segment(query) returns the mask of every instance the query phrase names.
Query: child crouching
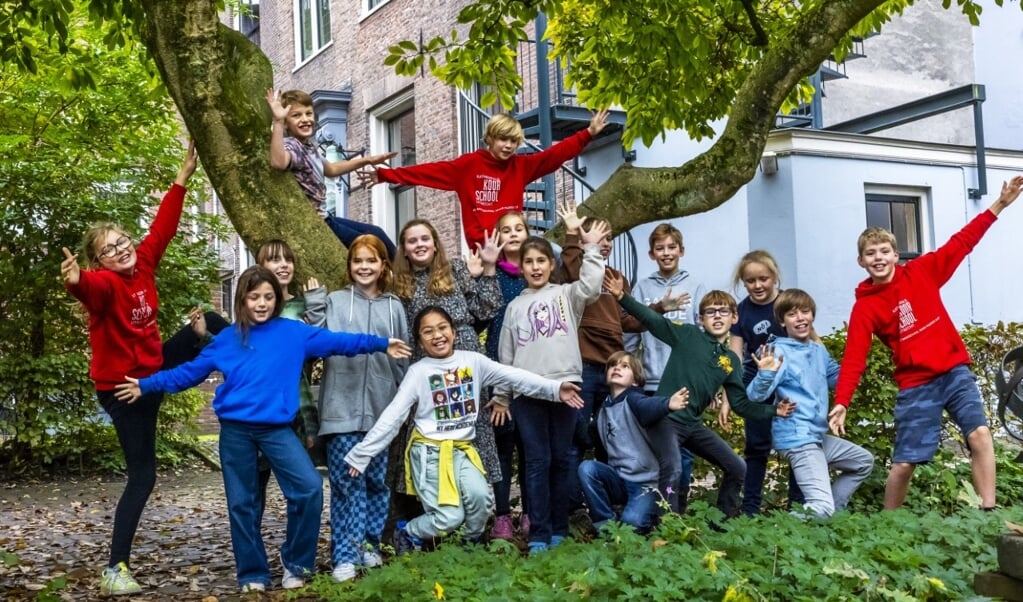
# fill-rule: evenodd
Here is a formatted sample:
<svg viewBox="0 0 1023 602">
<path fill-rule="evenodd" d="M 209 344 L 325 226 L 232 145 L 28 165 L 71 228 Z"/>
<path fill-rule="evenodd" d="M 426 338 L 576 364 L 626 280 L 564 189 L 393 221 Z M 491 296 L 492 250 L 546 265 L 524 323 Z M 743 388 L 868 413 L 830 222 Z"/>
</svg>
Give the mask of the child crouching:
<svg viewBox="0 0 1023 602">
<path fill-rule="evenodd" d="M 579 465 L 578 475 L 594 526 L 598 529 L 615 517 L 612 506 L 624 505 L 619 520 L 641 532 L 647 531 L 653 524 L 657 514 L 656 507 L 660 461 L 651 443 L 647 429 L 666 417 L 669 412 L 683 409 L 688 403 L 688 391 L 684 387 L 673 394 L 670 398 L 647 396 L 641 391 L 644 381 L 643 368 L 634 356 L 626 352 L 619 351 L 612 354 L 606 364 L 605 375 L 610 394 L 598 413 L 597 424 L 599 435 L 608 455 L 608 464 L 588 459 Z"/>
</svg>

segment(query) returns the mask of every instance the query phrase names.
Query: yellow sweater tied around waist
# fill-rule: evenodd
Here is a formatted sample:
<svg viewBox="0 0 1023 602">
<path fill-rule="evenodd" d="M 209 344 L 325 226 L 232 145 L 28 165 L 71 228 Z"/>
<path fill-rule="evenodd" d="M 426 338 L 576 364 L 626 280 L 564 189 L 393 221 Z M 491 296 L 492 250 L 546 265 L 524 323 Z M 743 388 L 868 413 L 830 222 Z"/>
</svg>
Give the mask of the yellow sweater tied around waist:
<svg viewBox="0 0 1023 602">
<path fill-rule="evenodd" d="M 439 448 L 439 463 L 438 506 L 460 506 L 460 497 L 454 471 L 453 453 L 455 449 L 461 450 L 469 460 L 483 475 L 487 474 L 480 457 L 471 441 L 463 440 L 435 440 L 427 438 L 417 428 L 413 430 L 404 454 L 405 464 L 405 480 L 407 491 L 411 494 L 419 496 L 413 483 L 410 457 L 410 451 L 413 444 L 421 443 Z"/>
</svg>

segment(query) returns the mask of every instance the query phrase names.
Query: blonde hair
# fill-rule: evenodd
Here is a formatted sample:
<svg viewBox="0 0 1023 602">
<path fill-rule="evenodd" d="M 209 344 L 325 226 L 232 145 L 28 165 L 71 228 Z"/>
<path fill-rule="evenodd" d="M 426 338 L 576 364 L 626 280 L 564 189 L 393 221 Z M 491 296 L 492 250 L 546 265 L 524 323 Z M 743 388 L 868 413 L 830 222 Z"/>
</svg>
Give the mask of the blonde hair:
<svg viewBox="0 0 1023 602">
<path fill-rule="evenodd" d="M 444 296 L 455 292 L 455 281 L 451 265 L 441 244 L 436 229 L 429 221 L 422 219 L 412 219 L 402 227 L 398 237 L 398 244 L 403 248 L 405 241 L 405 235 L 410 228 L 417 226 L 423 226 L 428 229 L 433 240 L 435 248 L 435 253 L 429 267 L 430 272 L 427 290 L 427 294 L 433 296 Z M 413 269 L 405 254 L 400 248 L 394 260 L 394 291 L 401 299 L 412 299 L 414 292 Z"/>
<path fill-rule="evenodd" d="M 780 270 L 777 263 L 771 254 L 764 250 L 755 250 L 747 253 L 741 258 L 734 275 L 733 285 L 737 290 L 739 285 L 743 282 L 743 273 L 748 266 L 754 263 L 758 263 L 766 267 L 771 274 L 775 281 L 775 285 L 779 287 L 781 280 Z"/>
<path fill-rule="evenodd" d="M 377 281 L 377 285 L 379 293 L 386 293 L 392 286 L 392 268 L 387 251 L 386 247 L 382 241 L 374 235 L 370 234 L 364 234 L 357 237 L 352 241 L 347 253 L 347 266 L 348 278 L 350 281 L 354 280 L 352 272 L 352 260 L 357 250 L 361 248 L 365 248 L 371 251 L 381 262 L 381 273 Z"/>
<path fill-rule="evenodd" d="M 858 256 L 862 256 L 867 245 L 887 243 L 891 245 L 892 249 L 897 251 L 897 240 L 894 234 L 883 227 L 873 226 L 865 229 L 859 236 L 857 241 L 858 251 Z"/>
<path fill-rule="evenodd" d="M 673 225 L 669 223 L 662 223 L 654 228 L 650 235 L 648 240 L 649 244 L 649 250 L 652 252 L 656 243 L 663 238 L 671 237 L 677 243 L 680 248 L 683 247 L 683 237 L 681 231 Z"/>
<path fill-rule="evenodd" d="M 132 238 L 123 228 L 116 224 L 111 222 L 105 222 L 92 225 L 83 237 L 82 247 L 85 256 L 89 263 L 90 267 L 96 268 L 100 262 L 99 252 L 101 243 L 105 243 L 108 233 L 112 231 L 130 239 Z"/>
<path fill-rule="evenodd" d="M 625 351 L 616 351 L 609 356 L 605 364 L 605 378 L 608 371 L 624 358 L 633 373 L 633 380 L 636 386 L 641 387 L 645 385 L 645 377 L 642 364 L 633 354 Z"/>
<path fill-rule="evenodd" d="M 502 113 L 491 117 L 486 126 L 484 138 L 484 143 L 488 146 L 498 139 L 511 139 L 521 144 L 524 139 L 524 132 L 522 127 L 518 120 L 511 115 Z"/>
</svg>

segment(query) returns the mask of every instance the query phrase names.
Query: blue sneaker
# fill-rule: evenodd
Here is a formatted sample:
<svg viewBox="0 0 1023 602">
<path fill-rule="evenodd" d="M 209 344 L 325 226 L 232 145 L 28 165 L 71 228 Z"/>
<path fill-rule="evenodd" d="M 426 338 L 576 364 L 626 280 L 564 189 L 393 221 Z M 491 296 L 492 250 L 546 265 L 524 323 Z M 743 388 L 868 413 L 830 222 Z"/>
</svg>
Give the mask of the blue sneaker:
<svg viewBox="0 0 1023 602">
<path fill-rule="evenodd" d="M 394 530 L 392 541 L 396 555 L 400 556 L 408 554 L 414 551 L 421 551 L 423 542 L 419 539 L 408 533 L 407 528 L 407 521 L 398 521 Z"/>
<path fill-rule="evenodd" d="M 528 543 L 528 554 L 532 556 L 532 555 L 541 553 L 546 552 L 549 548 L 547 543 L 538 541 L 532 541 Z"/>
<path fill-rule="evenodd" d="M 551 541 L 549 547 L 552 548 L 556 547 L 561 544 L 564 540 L 566 536 L 558 535 L 551 535 Z"/>
</svg>

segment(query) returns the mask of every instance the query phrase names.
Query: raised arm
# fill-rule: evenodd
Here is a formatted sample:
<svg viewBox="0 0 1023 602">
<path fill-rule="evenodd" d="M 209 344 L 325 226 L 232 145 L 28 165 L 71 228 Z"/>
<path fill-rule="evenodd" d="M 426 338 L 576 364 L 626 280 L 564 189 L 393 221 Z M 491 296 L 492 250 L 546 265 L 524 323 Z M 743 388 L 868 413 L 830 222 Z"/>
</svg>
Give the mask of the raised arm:
<svg viewBox="0 0 1023 602">
<path fill-rule="evenodd" d="M 520 157 L 528 167 L 529 180 L 533 180 L 553 172 L 563 164 L 579 155 L 594 137 L 598 135 L 605 127 L 610 113 L 605 109 L 593 113 L 588 127 L 558 143 L 538 153 Z"/>
<path fill-rule="evenodd" d="M 392 158 L 396 156 L 398 152 L 390 152 L 375 155 L 371 155 L 333 162 L 324 162 L 324 175 L 327 177 L 337 177 L 366 167 L 380 165 L 384 164 Z"/>
<path fill-rule="evenodd" d="M 384 450 L 399 432 L 410 410 L 419 400 L 418 386 L 425 376 L 419 373 L 413 365 L 410 369 L 398 390 L 394 398 L 381 414 L 373 426 L 360 443 L 350 450 L 344 459 L 349 466 L 351 476 L 357 476 L 365 470 L 370 461 Z"/>
<path fill-rule="evenodd" d="M 286 126 L 286 118 L 288 114 L 288 109 L 282 105 L 280 97 L 281 93 L 279 90 L 269 89 L 266 99 L 272 113 L 272 123 L 270 149 L 270 163 L 273 168 L 279 170 L 287 170 L 291 163 L 291 156 L 284 145 L 284 133 Z"/>
</svg>

